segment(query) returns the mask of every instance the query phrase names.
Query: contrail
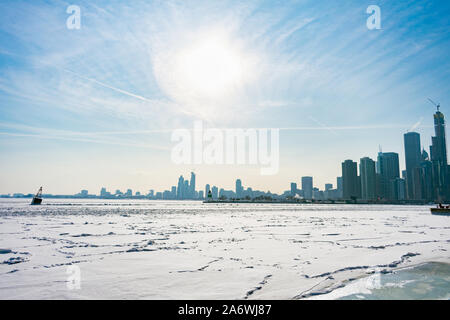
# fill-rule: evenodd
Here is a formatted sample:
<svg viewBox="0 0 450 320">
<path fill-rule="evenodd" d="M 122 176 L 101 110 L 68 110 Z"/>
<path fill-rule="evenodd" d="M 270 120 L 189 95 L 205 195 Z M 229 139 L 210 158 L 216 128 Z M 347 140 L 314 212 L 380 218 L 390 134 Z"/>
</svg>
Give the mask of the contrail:
<svg viewBox="0 0 450 320">
<path fill-rule="evenodd" d="M 79 74 L 68 69 L 59 67 L 46 62 L 39 60 L 35 60 L 37 61 L 41 64 L 47 66 L 51 66 L 55 68 L 71 74 L 75 76 L 88 81 L 93 82 L 99 85 L 117 92 L 133 97 L 142 101 L 149 102 L 153 103 L 154 101 L 139 95 L 111 86 L 105 83 L 99 81 L 95 79 L 85 77 Z M 0 54 L 9 55 L 18 57 L 22 59 L 26 59 L 26 58 L 20 55 L 6 51 L 2 49 L 0 49 Z"/>
<path fill-rule="evenodd" d="M 418 122 L 417 122 L 407 131 L 409 132 L 414 130 L 419 126 L 420 126 L 421 123 L 423 119 L 423 117 L 421 117 Z"/>
<path fill-rule="evenodd" d="M 143 101 L 151 103 L 155 103 L 155 101 L 139 95 L 126 91 L 122 89 L 111 86 L 105 83 L 99 81 L 95 79 L 85 77 L 68 69 L 63 68 L 59 68 L 54 66 L 54 67 L 71 74 L 75 76 L 88 81 L 93 82 L 101 86 L 112 90 L 123 94 L 140 100 Z M 189 116 L 196 116 L 198 115 L 194 112 L 187 110 L 184 108 L 178 108 L 178 112 L 179 111 Z"/>
<path fill-rule="evenodd" d="M 63 68 L 60 69 L 68 73 L 75 75 L 75 76 L 88 81 L 93 82 L 99 85 L 112 90 L 138 99 L 147 102 L 155 102 L 151 100 L 142 96 L 134 94 L 130 92 L 114 87 L 99 81 L 95 79 L 85 77 L 70 70 Z"/>
<path fill-rule="evenodd" d="M 309 116 L 309 118 L 324 128 L 330 131 L 332 134 L 337 135 L 338 135 L 338 133 L 332 129 L 332 128 L 325 125 L 317 120 L 311 116 Z"/>
<path fill-rule="evenodd" d="M 131 147 L 144 148 L 162 150 L 166 151 L 171 149 L 167 147 L 146 144 L 137 143 L 133 142 L 129 143 L 129 142 L 114 140 L 105 140 L 84 138 L 80 138 L 67 136 L 63 136 L 43 134 L 14 133 L 8 132 L 0 132 L 0 136 L 21 137 L 43 139 L 57 140 L 70 141 L 83 142 L 100 144 L 115 145 Z"/>
<path fill-rule="evenodd" d="M 409 126 L 407 125 L 394 125 L 396 124 L 388 125 L 390 124 L 386 125 L 381 124 L 379 125 L 347 126 L 337 126 L 329 127 L 325 126 L 319 127 L 283 127 L 279 128 L 280 130 L 293 131 L 324 130 L 358 130 L 381 129 L 385 129 L 406 128 Z M 433 126 L 422 126 L 422 127 L 426 128 L 430 128 Z"/>
</svg>

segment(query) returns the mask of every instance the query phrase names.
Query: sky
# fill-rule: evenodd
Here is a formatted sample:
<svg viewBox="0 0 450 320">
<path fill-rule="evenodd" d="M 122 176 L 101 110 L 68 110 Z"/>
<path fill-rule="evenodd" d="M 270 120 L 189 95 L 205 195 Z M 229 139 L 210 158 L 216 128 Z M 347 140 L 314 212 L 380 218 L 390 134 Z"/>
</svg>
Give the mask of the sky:
<svg viewBox="0 0 450 320">
<path fill-rule="evenodd" d="M 409 130 L 420 132 L 422 145 L 428 151 L 433 133 L 433 114 L 435 108 L 428 98 L 440 103 L 442 111 L 447 117 L 450 104 L 450 19 L 450 2 L 434 0 L 402 1 L 355 0 L 329 1 L 306 0 L 292 1 L 93 1 L 10 1 L 0 2 L 0 194 L 20 192 L 33 194 L 41 184 L 47 193 L 73 194 L 85 189 L 98 194 L 102 186 L 111 191 L 129 189 L 145 193 L 150 189 L 165 190 L 176 184 L 180 173 L 187 179 L 193 169 L 197 175 L 197 189 L 203 189 L 206 183 L 229 189 L 234 189 L 235 179 L 240 178 L 245 186 L 264 191 L 279 192 L 289 189 L 290 182 L 300 183 L 301 176 L 314 176 L 314 186 L 323 189 L 326 182 L 336 184 L 336 177 L 341 175 L 341 162 L 347 159 L 358 160 L 367 156 L 375 159 L 380 148 L 385 152 L 399 152 L 400 166 L 404 169 L 403 134 Z M 261 175 L 259 165 L 182 165 L 171 162 L 172 132 L 181 128 L 192 129 L 195 121 L 201 121 L 206 128 L 279 128 L 280 166 L 277 175 Z M 381 13 L 381 29 L 368 30 L 366 22 L 370 15 L 365 11 L 370 4 L 379 6 Z M 80 7 L 80 29 L 68 29 L 67 20 L 72 14 L 65 12 L 70 4 Z"/>
</svg>

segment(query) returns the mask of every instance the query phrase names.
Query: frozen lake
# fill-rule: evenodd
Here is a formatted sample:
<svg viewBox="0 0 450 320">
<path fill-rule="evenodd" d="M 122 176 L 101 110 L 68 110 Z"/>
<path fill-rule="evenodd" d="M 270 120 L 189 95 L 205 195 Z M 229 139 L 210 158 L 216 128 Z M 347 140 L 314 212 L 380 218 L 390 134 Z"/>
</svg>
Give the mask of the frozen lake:
<svg viewBox="0 0 450 320">
<path fill-rule="evenodd" d="M 430 215 L 429 206 L 388 206 L 388 205 L 205 204 L 192 201 L 44 199 L 43 206 L 29 206 L 30 199 L 0 199 L 0 299 L 300 299 L 301 298 L 341 298 L 354 293 L 333 294 L 358 283 L 361 286 L 361 278 L 371 279 L 381 273 L 385 278 L 391 271 L 428 262 L 450 263 L 450 217 Z M 369 287 L 374 284 L 370 281 L 362 280 Z"/>
</svg>

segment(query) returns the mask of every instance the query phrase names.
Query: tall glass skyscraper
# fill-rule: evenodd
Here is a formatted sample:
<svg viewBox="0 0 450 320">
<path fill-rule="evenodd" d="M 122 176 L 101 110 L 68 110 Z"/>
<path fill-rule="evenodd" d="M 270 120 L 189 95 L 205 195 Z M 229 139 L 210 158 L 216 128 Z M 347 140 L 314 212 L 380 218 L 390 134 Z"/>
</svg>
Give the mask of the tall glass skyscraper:
<svg viewBox="0 0 450 320">
<path fill-rule="evenodd" d="M 376 199 L 376 178 L 375 163 L 371 158 L 365 157 L 360 159 L 360 166 L 361 188 L 361 195 L 362 199 L 367 200 L 372 200 Z"/>
<path fill-rule="evenodd" d="M 438 161 L 447 166 L 446 136 L 445 138 L 445 121 L 443 113 L 437 111 L 434 115 L 434 121 L 435 137 L 432 137 L 431 156 L 431 161 Z"/>
<path fill-rule="evenodd" d="M 210 190 L 210 186 L 211 185 L 207 184 L 205 186 L 205 198 L 207 198 Z"/>
<path fill-rule="evenodd" d="M 290 194 L 293 198 L 297 193 L 297 184 L 293 182 L 289 185 L 291 186 L 290 190 Z"/>
<path fill-rule="evenodd" d="M 392 188 L 391 181 L 396 179 L 400 177 L 399 162 L 399 157 L 397 153 L 391 152 L 379 152 L 377 159 L 377 172 L 380 176 L 380 192 L 379 197 L 386 199 L 395 199 L 395 194 Z"/>
<path fill-rule="evenodd" d="M 434 115 L 434 123 L 435 135 L 432 139 L 432 145 L 430 148 L 433 176 L 434 188 L 436 192 L 436 199 L 439 201 L 450 200 L 450 180 L 447 159 L 446 141 L 445 132 L 445 121 L 443 113 L 439 112 L 439 106 L 438 109 Z"/>
<path fill-rule="evenodd" d="M 235 188 L 236 198 L 242 198 L 243 194 L 243 190 L 242 183 L 240 179 L 237 179 L 235 184 Z"/>
<path fill-rule="evenodd" d="M 184 192 L 184 177 L 181 175 L 179 178 L 177 188 L 177 199 L 183 199 L 184 197 L 183 190 Z"/>
<path fill-rule="evenodd" d="M 194 199 L 195 197 L 195 190 L 196 180 L 195 173 L 193 172 L 191 172 L 191 178 L 189 188 L 189 197 L 190 199 Z"/>
<path fill-rule="evenodd" d="M 350 160 L 345 160 L 342 164 L 342 170 L 343 192 L 343 198 L 346 199 L 358 198 L 359 193 L 359 187 L 357 171 L 357 163 Z"/>
<path fill-rule="evenodd" d="M 406 183 L 407 193 L 408 199 L 422 199 L 421 181 L 420 181 L 417 168 L 421 166 L 422 159 L 420 143 L 420 137 L 419 133 L 415 132 L 409 132 L 404 135 L 405 161 L 407 178 L 406 176 Z"/>
<path fill-rule="evenodd" d="M 308 176 L 308 177 L 301 177 L 303 195 L 305 199 L 312 199 L 313 195 L 313 178 Z"/>
</svg>

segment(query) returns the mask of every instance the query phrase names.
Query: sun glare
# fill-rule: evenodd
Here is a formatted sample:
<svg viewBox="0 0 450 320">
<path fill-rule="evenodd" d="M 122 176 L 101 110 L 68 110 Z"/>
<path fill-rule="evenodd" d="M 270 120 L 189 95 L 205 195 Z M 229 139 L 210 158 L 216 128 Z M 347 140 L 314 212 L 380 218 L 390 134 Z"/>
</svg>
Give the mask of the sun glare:
<svg viewBox="0 0 450 320">
<path fill-rule="evenodd" d="M 192 94 L 215 98 L 240 85 L 242 74 L 242 63 L 240 55 L 238 51 L 232 48 L 232 46 L 224 40 L 216 38 L 211 38 L 194 44 L 180 52 L 177 61 L 177 68 L 176 75 L 182 86 Z"/>
<path fill-rule="evenodd" d="M 152 52 L 154 71 L 159 86 L 170 99 L 176 103 L 178 110 L 206 118 L 222 117 L 223 113 L 234 105 L 243 101 L 248 89 L 258 76 L 258 70 L 255 66 L 260 61 L 258 56 L 239 38 L 224 30 L 198 30 L 194 32 L 177 32 L 173 35 L 164 39 Z"/>
</svg>

